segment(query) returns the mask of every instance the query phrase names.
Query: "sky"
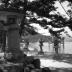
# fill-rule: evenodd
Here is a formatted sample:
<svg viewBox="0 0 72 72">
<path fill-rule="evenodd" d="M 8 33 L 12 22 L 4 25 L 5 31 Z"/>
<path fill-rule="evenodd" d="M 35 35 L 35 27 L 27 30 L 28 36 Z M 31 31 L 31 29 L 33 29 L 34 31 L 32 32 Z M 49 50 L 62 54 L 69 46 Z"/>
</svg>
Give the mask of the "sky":
<svg viewBox="0 0 72 72">
<path fill-rule="evenodd" d="M 48 29 L 45 29 L 38 24 L 33 24 L 35 23 L 31 24 L 31 26 L 35 27 L 35 31 L 43 35 L 50 36 L 52 34 L 50 34 Z M 57 7 L 57 11 L 56 9 L 55 13 L 59 12 L 60 14 L 61 15 L 65 18 L 70 19 L 70 18 L 63 9 L 58 1 L 56 1 L 54 6 Z M 67 37 L 66 36 L 72 37 L 72 31 L 68 28 L 70 27 L 64 27 L 63 29 L 66 31 L 62 32 L 61 33 L 63 37 Z M 69 2 L 66 1 L 62 3 L 62 5 L 66 11 L 71 10 L 71 7 L 68 6 Z M 59 29 L 60 31 L 60 28 L 53 28 L 54 32 L 55 31 Z M 54 12 L 49 13 L 52 14 L 54 14 Z"/>
</svg>

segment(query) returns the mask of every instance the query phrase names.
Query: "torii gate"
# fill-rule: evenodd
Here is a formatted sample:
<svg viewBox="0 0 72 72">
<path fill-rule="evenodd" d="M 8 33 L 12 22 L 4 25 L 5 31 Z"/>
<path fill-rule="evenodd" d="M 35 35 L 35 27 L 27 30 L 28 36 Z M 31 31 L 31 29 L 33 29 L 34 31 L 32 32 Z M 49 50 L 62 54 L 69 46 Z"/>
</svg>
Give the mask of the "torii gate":
<svg viewBox="0 0 72 72">
<path fill-rule="evenodd" d="M 53 48 L 53 52 L 55 48 L 55 54 L 56 52 L 58 55 L 58 50 L 60 49 L 57 49 L 61 47 L 58 45 L 62 43 L 61 42 L 60 32 L 64 31 L 64 29 L 63 28 L 59 30 L 55 31 L 53 30 L 52 26 L 49 26 L 48 28 L 50 33 L 51 33 L 52 40 Z M 63 49 L 64 47 L 64 41 L 63 43 Z M 50 48 L 50 43 L 49 45 L 49 50 Z"/>
<path fill-rule="evenodd" d="M 53 45 L 53 51 L 54 51 L 54 41 L 56 40 L 58 42 L 55 42 L 56 43 L 58 43 L 58 46 L 57 47 L 60 54 L 61 52 L 61 48 L 62 48 L 63 48 L 62 54 L 63 52 L 64 54 L 64 37 L 60 38 L 62 39 L 59 39 L 54 36 L 52 37 Z M 61 44 L 63 46 L 61 47 Z"/>
<path fill-rule="evenodd" d="M 65 46 L 64 39 L 66 38 L 62 37 L 61 40 L 60 47 L 62 45 L 63 50 L 62 53 L 64 53 Z"/>
</svg>

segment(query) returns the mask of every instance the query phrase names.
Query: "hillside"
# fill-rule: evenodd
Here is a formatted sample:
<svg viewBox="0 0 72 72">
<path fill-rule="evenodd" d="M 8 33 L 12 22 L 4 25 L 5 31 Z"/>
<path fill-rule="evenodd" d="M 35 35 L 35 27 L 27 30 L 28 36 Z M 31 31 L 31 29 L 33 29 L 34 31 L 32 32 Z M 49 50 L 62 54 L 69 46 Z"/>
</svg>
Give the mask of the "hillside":
<svg viewBox="0 0 72 72">
<path fill-rule="evenodd" d="M 23 37 L 24 40 L 28 40 L 30 42 L 35 42 L 39 41 L 40 37 L 41 38 L 46 42 L 50 41 L 51 39 L 51 37 L 50 36 L 46 36 L 39 34 L 35 35 L 30 35 Z"/>
<path fill-rule="evenodd" d="M 50 36 L 46 36 L 39 34 L 35 35 L 29 35 L 22 38 L 22 39 L 27 40 L 30 42 L 38 42 L 41 37 L 45 42 L 48 42 L 52 40 Z M 72 38 L 68 37 L 65 37 L 65 42 L 72 42 Z"/>
</svg>

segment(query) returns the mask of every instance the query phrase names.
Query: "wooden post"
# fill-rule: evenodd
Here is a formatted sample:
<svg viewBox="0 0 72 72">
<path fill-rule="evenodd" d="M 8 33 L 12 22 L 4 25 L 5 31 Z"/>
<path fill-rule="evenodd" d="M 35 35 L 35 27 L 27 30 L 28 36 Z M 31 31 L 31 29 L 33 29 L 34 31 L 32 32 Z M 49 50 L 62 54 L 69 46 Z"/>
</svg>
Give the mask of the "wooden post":
<svg viewBox="0 0 72 72">
<path fill-rule="evenodd" d="M 65 49 L 64 41 L 64 37 L 63 40 L 63 54 L 64 52 L 64 47 Z"/>
<path fill-rule="evenodd" d="M 52 34 L 52 42 L 53 52 L 55 52 L 54 45 L 54 36 Z"/>
</svg>

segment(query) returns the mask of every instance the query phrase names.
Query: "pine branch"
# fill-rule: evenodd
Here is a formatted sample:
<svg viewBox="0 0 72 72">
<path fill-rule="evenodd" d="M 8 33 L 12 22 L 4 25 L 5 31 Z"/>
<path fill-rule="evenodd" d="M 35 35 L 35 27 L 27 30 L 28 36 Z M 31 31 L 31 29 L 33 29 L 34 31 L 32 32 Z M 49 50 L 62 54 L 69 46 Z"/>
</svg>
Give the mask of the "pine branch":
<svg viewBox="0 0 72 72">
<path fill-rule="evenodd" d="M 61 0 L 58 0 L 58 1 L 65 12 L 69 18 L 71 18 L 68 14 L 63 6 L 60 1 Z"/>
</svg>

